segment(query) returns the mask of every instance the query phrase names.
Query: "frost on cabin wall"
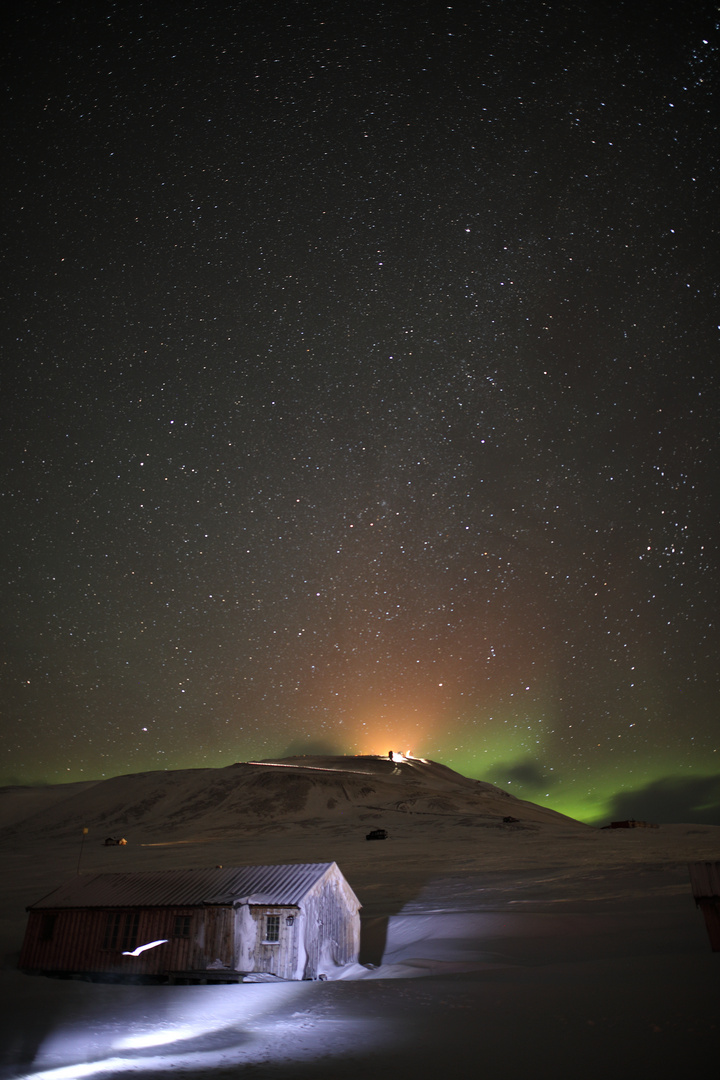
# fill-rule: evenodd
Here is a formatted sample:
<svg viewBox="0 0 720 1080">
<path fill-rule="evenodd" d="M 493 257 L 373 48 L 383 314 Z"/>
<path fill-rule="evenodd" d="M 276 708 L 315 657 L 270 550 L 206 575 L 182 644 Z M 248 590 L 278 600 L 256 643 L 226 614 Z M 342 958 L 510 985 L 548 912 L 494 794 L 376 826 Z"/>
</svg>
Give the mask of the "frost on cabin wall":
<svg viewBox="0 0 720 1080">
<path fill-rule="evenodd" d="M 235 931 L 236 953 L 235 967 L 237 971 L 250 972 L 254 970 L 254 959 L 253 955 L 256 937 L 256 924 L 250 912 L 249 903 L 243 903 L 235 909 Z"/>
<path fill-rule="evenodd" d="M 295 943 L 294 969 L 292 977 L 297 980 L 301 980 L 306 977 L 308 958 L 308 953 L 305 940 L 307 929 L 307 922 L 304 910 L 300 908 L 295 915 L 294 931 Z"/>
</svg>

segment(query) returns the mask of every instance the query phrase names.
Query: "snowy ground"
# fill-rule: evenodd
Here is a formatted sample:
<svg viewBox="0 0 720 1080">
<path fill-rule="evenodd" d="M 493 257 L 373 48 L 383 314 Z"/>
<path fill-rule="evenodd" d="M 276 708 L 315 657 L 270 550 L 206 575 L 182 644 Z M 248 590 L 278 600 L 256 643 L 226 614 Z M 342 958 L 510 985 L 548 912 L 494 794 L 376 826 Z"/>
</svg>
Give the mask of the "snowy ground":
<svg viewBox="0 0 720 1080">
<path fill-rule="evenodd" d="M 82 871 L 297 861 L 336 860 L 364 904 L 362 963 L 334 982 L 220 986 L 136 987 L 64 982 L 22 975 L 14 969 L 25 923 L 24 907 L 77 871 L 81 822 L 54 835 L 39 810 L 60 819 L 51 789 L 6 793 L 1 823 L 19 823 L 2 840 L 4 884 L 0 914 L 2 1013 L 0 1017 L 0 1078 L 29 1077 L 40 1080 L 133 1074 L 142 1077 L 365 1078 L 475 1077 L 487 1070 L 509 1077 L 555 1078 L 580 1072 L 584 1078 L 677 1077 L 693 1062 L 714 1059 L 720 1036 L 720 954 L 711 953 L 702 917 L 693 904 L 686 863 L 720 857 L 720 827 L 691 825 L 664 826 L 657 830 L 597 831 L 545 815 L 526 827 L 488 826 L 491 818 L 388 810 L 372 815 L 354 806 L 342 821 L 330 814 L 269 827 L 215 827 L 199 835 L 186 820 L 168 840 L 149 816 L 129 834 L 128 848 L 105 848 L 93 826 L 82 854 Z M 364 841 L 367 823 L 390 828 L 390 840 L 370 844 Z M 100 788 L 80 787 L 87 797 Z"/>
</svg>

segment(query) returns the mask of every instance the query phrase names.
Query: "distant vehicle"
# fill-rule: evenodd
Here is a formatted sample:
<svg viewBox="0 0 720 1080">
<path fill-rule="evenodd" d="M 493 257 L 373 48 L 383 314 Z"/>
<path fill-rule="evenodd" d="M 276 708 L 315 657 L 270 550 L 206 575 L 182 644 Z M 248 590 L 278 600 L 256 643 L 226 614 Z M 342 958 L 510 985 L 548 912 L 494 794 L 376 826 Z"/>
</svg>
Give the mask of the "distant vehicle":
<svg viewBox="0 0 720 1080">
<path fill-rule="evenodd" d="M 128 842 L 125 838 L 119 838 L 107 837 L 104 842 L 104 846 L 126 846 Z"/>
<path fill-rule="evenodd" d="M 383 840 L 388 838 L 388 833 L 386 829 L 382 828 L 378 828 L 373 830 L 366 835 L 366 840 Z"/>
</svg>

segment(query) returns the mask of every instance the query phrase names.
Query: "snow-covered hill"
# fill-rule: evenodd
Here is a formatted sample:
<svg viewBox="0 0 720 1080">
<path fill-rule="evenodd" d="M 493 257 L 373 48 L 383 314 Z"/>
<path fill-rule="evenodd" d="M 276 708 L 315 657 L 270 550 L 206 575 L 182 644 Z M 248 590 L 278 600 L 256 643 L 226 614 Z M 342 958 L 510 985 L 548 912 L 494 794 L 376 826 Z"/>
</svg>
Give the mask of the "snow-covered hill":
<svg viewBox="0 0 720 1080">
<path fill-rule="evenodd" d="M 3 836 L 42 834 L 54 837 L 76 831 L 79 826 L 114 834 L 133 832 L 141 836 L 195 833 L 208 835 L 291 824 L 314 828 L 333 825 L 351 829 L 380 824 L 391 829 L 399 818 L 467 819 L 480 826 L 499 827 L 507 817 L 517 818 L 517 827 L 555 823 L 585 827 L 549 809 L 521 800 L 490 784 L 467 778 L 441 764 L 417 758 L 357 757 L 303 757 L 251 763 L 238 763 L 225 768 L 146 772 L 92 782 L 35 789 L 7 788 L 0 793 L 0 826 Z"/>
</svg>

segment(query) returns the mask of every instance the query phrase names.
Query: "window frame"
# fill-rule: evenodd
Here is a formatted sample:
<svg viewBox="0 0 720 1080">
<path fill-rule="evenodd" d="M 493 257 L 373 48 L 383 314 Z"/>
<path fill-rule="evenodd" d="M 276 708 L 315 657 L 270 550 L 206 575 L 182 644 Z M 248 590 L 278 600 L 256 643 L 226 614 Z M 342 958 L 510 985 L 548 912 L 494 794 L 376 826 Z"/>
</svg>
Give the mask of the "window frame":
<svg viewBox="0 0 720 1080">
<path fill-rule="evenodd" d="M 140 916 L 140 910 L 131 910 L 112 911 L 108 912 L 101 949 L 105 951 L 113 951 L 128 952 L 134 950 L 137 944 Z"/>
<path fill-rule="evenodd" d="M 264 931 L 263 944 L 276 945 L 280 945 L 280 935 L 281 917 L 280 913 L 274 912 L 269 912 L 264 914 Z"/>
<path fill-rule="evenodd" d="M 172 938 L 176 940 L 190 940 L 192 936 L 192 914 L 186 914 L 175 914 L 173 923 Z"/>
</svg>

